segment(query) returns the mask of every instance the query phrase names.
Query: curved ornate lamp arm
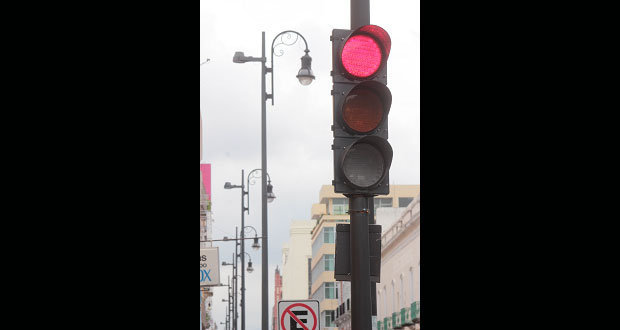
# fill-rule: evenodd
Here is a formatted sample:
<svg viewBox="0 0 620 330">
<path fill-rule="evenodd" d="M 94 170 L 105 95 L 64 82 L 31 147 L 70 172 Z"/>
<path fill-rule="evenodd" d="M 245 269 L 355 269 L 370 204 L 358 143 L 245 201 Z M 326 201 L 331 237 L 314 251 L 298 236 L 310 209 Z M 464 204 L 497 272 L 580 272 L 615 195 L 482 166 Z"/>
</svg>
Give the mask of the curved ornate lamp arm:
<svg viewBox="0 0 620 330">
<path fill-rule="evenodd" d="M 305 52 L 307 55 L 309 51 L 307 42 L 305 38 L 299 33 L 295 31 L 291 30 L 287 30 L 282 32 L 281 32 L 273 39 L 271 47 L 271 68 L 266 68 L 267 72 L 271 72 L 271 94 L 267 94 L 270 99 L 271 97 L 272 105 L 274 105 L 274 80 L 273 71 L 274 65 L 273 58 L 275 51 L 275 47 L 281 45 L 290 46 L 294 45 L 298 40 L 300 36 L 304 42 L 305 46 Z M 295 38 L 292 42 L 288 40 L 288 42 L 284 40 L 284 36 L 287 36 L 288 39 L 291 39 L 291 34 L 295 34 Z M 280 50 L 280 55 L 275 56 L 281 56 L 284 54 L 284 50 Z M 278 38 L 280 38 L 280 42 L 276 45 L 275 43 Z"/>
<path fill-rule="evenodd" d="M 251 258 L 251 257 L 247 252 L 243 252 L 249 259 L 250 263 L 252 261 Z M 237 253 L 237 258 L 240 258 L 242 254 L 240 252 L 238 255 Z"/>
<path fill-rule="evenodd" d="M 250 181 L 252 178 L 251 184 L 255 184 L 254 183 L 253 179 L 257 179 L 261 177 L 261 174 L 258 174 L 259 171 L 262 172 L 262 169 L 258 168 L 249 172 L 247 176 L 246 187 L 246 191 L 244 191 L 244 193 L 247 197 L 246 196 L 247 203 L 247 207 L 244 207 L 244 210 L 249 214 L 250 198 L 249 191 Z M 268 173 L 266 173 L 269 182 L 272 182 Z"/>
<path fill-rule="evenodd" d="M 251 229 L 255 232 L 255 236 L 258 236 L 257 230 L 252 226 L 246 226 L 245 225 L 244 230 L 247 229 Z"/>
</svg>

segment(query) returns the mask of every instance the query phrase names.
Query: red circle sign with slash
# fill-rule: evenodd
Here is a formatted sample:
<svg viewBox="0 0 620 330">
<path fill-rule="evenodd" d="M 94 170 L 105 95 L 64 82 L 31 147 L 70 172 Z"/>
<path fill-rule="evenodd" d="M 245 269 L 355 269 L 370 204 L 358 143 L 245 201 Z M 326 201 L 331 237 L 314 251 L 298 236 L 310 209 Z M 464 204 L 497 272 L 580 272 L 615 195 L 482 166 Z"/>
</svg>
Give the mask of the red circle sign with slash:
<svg viewBox="0 0 620 330">
<path fill-rule="evenodd" d="M 288 330 L 285 326 L 284 319 L 287 314 L 292 318 L 305 330 L 315 330 L 317 326 L 318 322 L 317 316 L 316 315 L 312 308 L 311 309 L 308 305 L 301 303 L 296 303 L 287 307 L 282 314 L 281 319 L 281 328 L 285 330 Z M 299 319 L 291 310 L 294 307 L 303 307 L 311 312 L 314 321 L 313 323 L 313 327 L 312 329 L 308 329 L 308 327 L 301 321 Z"/>
</svg>

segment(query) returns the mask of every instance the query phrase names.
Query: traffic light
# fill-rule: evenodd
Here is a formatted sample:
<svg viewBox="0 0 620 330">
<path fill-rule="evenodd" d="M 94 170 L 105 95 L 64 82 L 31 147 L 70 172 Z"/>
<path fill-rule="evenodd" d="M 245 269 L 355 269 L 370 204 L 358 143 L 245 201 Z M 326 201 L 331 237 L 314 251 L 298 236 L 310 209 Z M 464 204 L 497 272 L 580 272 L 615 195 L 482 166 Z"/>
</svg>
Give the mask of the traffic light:
<svg viewBox="0 0 620 330">
<path fill-rule="evenodd" d="M 391 39 L 385 30 L 375 25 L 366 25 L 354 30 L 333 29 L 331 39 L 332 43 L 333 113 L 333 123 L 332 128 L 334 139 L 332 147 L 334 154 L 334 179 L 333 183 L 336 193 L 350 194 L 377 195 L 389 193 L 389 169 L 391 165 L 393 152 L 388 140 L 388 116 L 392 99 L 391 93 L 387 87 L 387 61 L 391 46 Z"/>
</svg>

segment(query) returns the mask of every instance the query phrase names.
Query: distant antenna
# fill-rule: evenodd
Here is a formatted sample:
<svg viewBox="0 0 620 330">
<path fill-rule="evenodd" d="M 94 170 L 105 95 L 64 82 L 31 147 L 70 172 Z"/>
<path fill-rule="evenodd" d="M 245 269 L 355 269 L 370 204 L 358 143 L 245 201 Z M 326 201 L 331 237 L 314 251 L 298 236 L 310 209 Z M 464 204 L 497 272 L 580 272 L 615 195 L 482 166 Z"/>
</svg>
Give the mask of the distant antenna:
<svg viewBox="0 0 620 330">
<path fill-rule="evenodd" d="M 206 63 L 210 61 L 210 60 L 208 57 L 206 60 L 200 63 L 200 67 L 201 66 Z"/>
</svg>

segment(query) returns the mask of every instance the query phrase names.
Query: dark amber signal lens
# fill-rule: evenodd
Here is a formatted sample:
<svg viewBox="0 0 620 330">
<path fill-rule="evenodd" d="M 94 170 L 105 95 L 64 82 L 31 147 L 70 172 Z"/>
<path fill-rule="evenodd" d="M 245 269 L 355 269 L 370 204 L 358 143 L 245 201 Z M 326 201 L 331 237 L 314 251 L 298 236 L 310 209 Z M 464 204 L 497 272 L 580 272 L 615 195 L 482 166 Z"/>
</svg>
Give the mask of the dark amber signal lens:
<svg viewBox="0 0 620 330">
<path fill-rule="evenodd" d="M 343 109 L 343 119 L 347 126 L 357 132 L 362 133 L 367 133 L 377 128 L 383 118 L 383 104 L 381 98 L 372 90 L 365 88 L 359 88 L 350 92 L 345 99 Z"/>
</svg>

